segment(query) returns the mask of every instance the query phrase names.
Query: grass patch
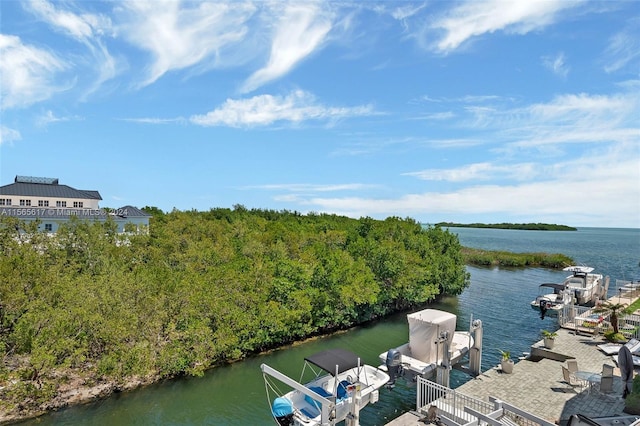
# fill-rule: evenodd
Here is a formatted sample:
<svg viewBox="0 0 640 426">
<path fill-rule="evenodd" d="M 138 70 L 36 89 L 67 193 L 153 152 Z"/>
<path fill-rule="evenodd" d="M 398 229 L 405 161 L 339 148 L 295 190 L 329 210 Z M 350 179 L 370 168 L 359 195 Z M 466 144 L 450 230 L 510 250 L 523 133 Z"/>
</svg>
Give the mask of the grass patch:
<svg viewBox="0 0 640 426">
<path fill-rule="evenodd" d="M 543 267 L 556 269 L 560 269 L 573 264 L 573 259 L 567 256 L 560 254 L 536 253 L 515 253 L 503 251 L 494 251 L 463 247 L 461 251 L 466 264 L 478 266 L 528 267 Z"/>
</svg>

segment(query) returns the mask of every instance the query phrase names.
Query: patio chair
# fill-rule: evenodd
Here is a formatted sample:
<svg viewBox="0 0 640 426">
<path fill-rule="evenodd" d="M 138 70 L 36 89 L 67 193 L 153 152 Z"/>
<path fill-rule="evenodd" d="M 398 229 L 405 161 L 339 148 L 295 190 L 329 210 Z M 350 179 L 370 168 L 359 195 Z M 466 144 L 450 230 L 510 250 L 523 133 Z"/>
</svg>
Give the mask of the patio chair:
<svg viewBox="0 0 640 426">
<path fill-rule="evenodd" d="M 601 381 L 600 379 L 599 387 L 598 389 L 600 393 L 605 393 L 603 394 L 609 393 L 613 391 L 613 381 L 614 377 L 612 376 L 602 376 Z"/>
<path fill-rule="evenodd" d="M 585 382 L 579 379 L 572 374 L 567 368 L 567 367 L 562 366 L 563 377 L 565 382 L 571 386 L 572 388 L 579 387 L 580 387 L 581 392 L 585 386 Z"/>
<path fill-rule="evenodd" d="M 602 377 L 613 377 L 614 368 L 615 367 L 609 364 L 603 364 L 602 371 Z"/>
<path fill-rule="evenodd" d="M 609 393 L 613 391 L 614 371 L 614 366 L 607 364 L 603 364 L 600 382 L 599 381 L 598 387 L 598 391 L 603 394 Z"/>
<path fill-rule="evenodd" d="M 574 373 L 578 371 L 578 365 L 577 360 L 573 359 L 566 360 L 567 368 L 570 371 L 568 372 Z"/>
</svg>

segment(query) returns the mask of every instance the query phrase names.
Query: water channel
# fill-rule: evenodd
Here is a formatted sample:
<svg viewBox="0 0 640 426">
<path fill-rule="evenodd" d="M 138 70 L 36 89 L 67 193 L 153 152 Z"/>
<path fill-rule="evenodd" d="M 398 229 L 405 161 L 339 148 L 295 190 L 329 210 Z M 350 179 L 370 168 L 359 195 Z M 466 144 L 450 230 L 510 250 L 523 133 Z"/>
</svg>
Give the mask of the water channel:
<svg viewBox="0 0 640 426">
<path fill-rule="evenodd" d="M 214 425 L 218 426 L 274 424 L 269 411 L 269 404 L 259 364 L 266 363 L 295 379 L 299 378 L 305 356 L 324 349 L 338 347 L 348 349 L 360 355 L 367 364 L 379 365 L 378 355 L 408 340 L 407 314 L 398 314 L 383 320 L 330 336 L 312 340 L 210 371 L 203 377 L 171 380 L 131 392 L 117 394 L 104 400 L 63 410 L 22 423 L 32 425 Z M 444 299 L 430 307 L 455 313 L 458 317 L 458 329 L 468 330 L 471 319 L 482 319 L 484 327 L 483 371 L 499 363 L 500 350 L 509 350 L 515 357 L 529 350 L 530 345 L 540 339 L 540 329 L 552 329 L 556 327 L 554 318 L 541 319 L 529 306 L 542 282 L 560 282 L 567 273 L 538 268 L 516 269 L 468 267 L 473 284 L 461 295 Z M 501 250 L 530 252 L 541 251 L 567 254 L 580 262 L 596 268 L 598 272 L 610 275 L 613 283 L 617 279 L 639 279 L 640 229 L 623 230 L 582 227 L 578 232 L 563 232 L 454 229 L 464 246 Z M 366 426 L 383 425 L 404 412 L 414 408 L 415 389 L 400 383 L 394 390 L 382 389 L 379 403 L 369 406 L 362 412 L 361 425 Z M 454 369 L 450 385 L 454 387 L 470 379 Z"/>
</svg>

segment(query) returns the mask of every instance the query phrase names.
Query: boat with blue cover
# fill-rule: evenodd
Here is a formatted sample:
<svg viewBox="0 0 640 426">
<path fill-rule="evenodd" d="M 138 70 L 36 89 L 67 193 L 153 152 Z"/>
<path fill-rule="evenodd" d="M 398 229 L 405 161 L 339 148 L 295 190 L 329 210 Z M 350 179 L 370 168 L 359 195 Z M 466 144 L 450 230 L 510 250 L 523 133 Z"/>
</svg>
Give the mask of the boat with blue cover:
<svg viewBox="0 0 640 426">
<path fill-rule="evenodd" d="M 304 378 L 307 368 L 313 377 L 303 383 L 295 380 L 265 364 L 261 366 L 270 401 L 271 394 L 278 395 L 272 402 L 271 410 L 275 420 L 281 426 L 332 426 L 344 421 L 346 426 L 359 426 L 359 411 L 367 405 L 379 401 L 379 389 L 389 381 L 389 374 L 375 367 L 361 363 L 360 357 L 349 351 L 342 349 L 329 349 L 305 358 L 302 376 Z M 282 392 L 279 385 L 287 386 L 288 391 Z"/>
</svg>

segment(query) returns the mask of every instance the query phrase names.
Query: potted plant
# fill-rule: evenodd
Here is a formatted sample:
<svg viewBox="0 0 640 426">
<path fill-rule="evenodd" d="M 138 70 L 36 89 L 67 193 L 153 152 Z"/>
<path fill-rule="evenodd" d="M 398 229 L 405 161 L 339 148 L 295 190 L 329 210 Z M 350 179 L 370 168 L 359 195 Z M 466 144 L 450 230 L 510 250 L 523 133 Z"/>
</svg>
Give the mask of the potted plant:
<svg viewBox="0 0 640 426">
<path fill-rule="evenodd" d="M 501 363 L 501 368 L 503 373 L 507 374 L 511 374 L 513 371 L 514 362 L 511 358 L 511 355 L 509 351 L 504 351 L 500 350 L 502 356 Z"/>
<path fill-rule="evenodd" d="M 541 333 L 543 337 L 544 341 L 544 347 L 548 349 L 552 349 L 554 345 L 555 341 L 555 339 L 557 336 L 557 332 L 554 331 L 542 330 Z"/>
</svg>

